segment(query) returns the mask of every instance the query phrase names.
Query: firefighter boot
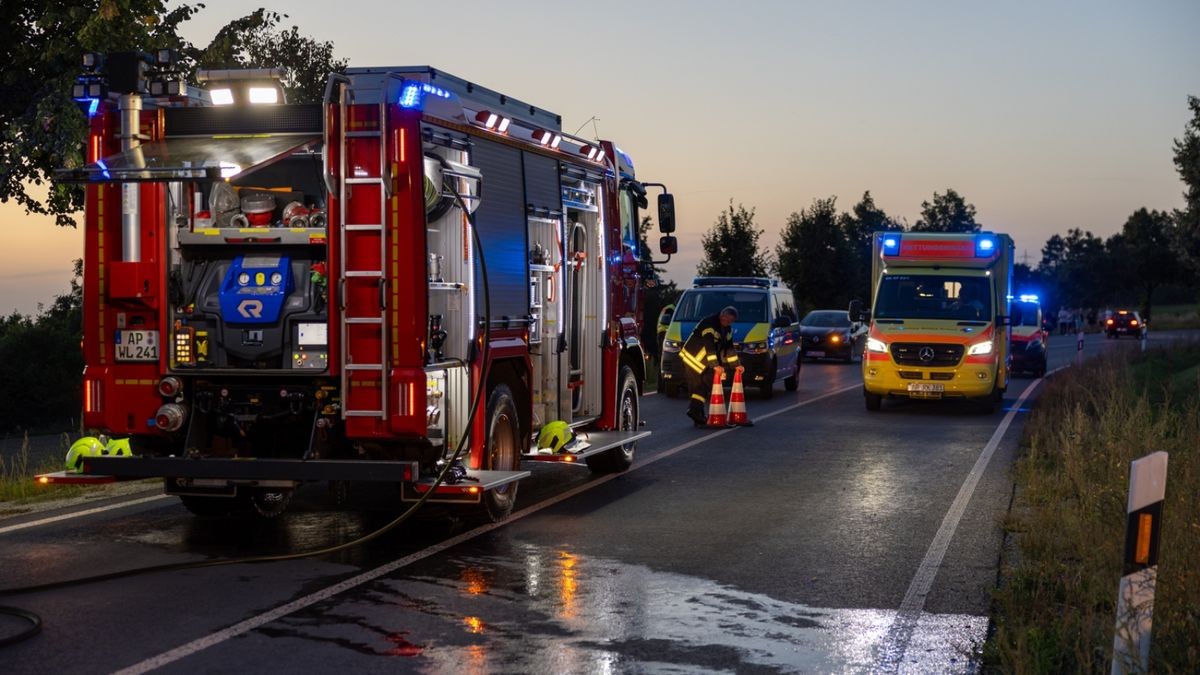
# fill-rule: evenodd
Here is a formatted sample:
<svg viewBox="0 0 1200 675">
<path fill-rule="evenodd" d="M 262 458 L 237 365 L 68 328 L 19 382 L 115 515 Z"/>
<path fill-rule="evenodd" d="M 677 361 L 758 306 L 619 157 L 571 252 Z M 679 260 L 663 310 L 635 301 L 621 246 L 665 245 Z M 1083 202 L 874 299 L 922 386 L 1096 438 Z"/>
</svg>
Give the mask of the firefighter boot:
<svg viewBox="0 0 1200 675">
<path fill-rule="evenodd" d="M 700 427 L 705 426 L 708 421 L 704 412 L 704 398 L 697 394 L 692 394 L 688 409 L 686 414 L 693 421 L 695 426 Z"/>
</svg>

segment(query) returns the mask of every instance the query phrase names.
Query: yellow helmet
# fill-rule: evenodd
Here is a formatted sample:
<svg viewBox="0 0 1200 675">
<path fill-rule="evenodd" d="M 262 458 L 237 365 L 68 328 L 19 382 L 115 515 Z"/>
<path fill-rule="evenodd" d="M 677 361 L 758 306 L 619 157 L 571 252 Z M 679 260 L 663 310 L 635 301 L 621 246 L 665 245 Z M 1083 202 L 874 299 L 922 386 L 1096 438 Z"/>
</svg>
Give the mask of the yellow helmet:
<svg viewBox="0 0 1200 675">
<path fill-rule="evenodd" d="M 546 454 L 568 452 L 575 443 L 575 436 L 566 422 L 559 420 L 544 425 L 539 433 L 537 445 L 539 453 Z"/>
<path fill-rule="evenodd" d="M 101 452 L 101 455 L 115 457 L 132 457 L 132 452 L 129 438 L 115 439 L 110 441 Z"/>
<path fill-rule="evenodd" d="M 89 457 L 93 457 L 101 455 L 105 447 L 98 437 L 82 437 L 71 445 L 66 456 L 65 463 L 66 472 L 77 473 L 82 471 L 84 460 Z"/>
</svg>

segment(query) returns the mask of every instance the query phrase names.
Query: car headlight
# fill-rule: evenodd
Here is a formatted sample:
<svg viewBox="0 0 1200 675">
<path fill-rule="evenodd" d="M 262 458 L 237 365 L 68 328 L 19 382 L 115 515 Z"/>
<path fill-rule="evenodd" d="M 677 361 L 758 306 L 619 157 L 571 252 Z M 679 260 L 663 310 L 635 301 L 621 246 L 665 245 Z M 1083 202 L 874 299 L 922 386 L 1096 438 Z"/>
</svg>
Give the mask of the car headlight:
<svg viewBox="0 0 1200 675">
<path fill-rule="evenodd" d="M 678 341 L 667 339 L 665 339 L 663 345 L 663 351 L 668 352 L 679 352 L 681 348 L 682 343 Z"/>
<path fill-rule="evenodd" d="M 768 346 L 767 342 L 763 341 L 761 342 L 749 342 L 741 344 L 741 351 L 750 354 L 757 354 L 766 353 Z"/>
<path fill-rule="evenodd" d="M 837 334 L 833 334 L 829 336 L 830 343 L 835 344 L 839 344 L 843 339 L 841 335 Z"/>
<path fill-rule="evenodd" d="M 880 340 L 872 337 L 868 337 L 866 347 L 868 351 L 880 353 L 887 353 L 888 349 L 887 344 Z"/>
<path fill-rule="evenodd" d="M 988 341 L 977 343 L 970 346 L 967 353 L 969 355 L 984 355 L 991 354 L 993 350 L 993 344 L 989 339 Z"/>
</svg>

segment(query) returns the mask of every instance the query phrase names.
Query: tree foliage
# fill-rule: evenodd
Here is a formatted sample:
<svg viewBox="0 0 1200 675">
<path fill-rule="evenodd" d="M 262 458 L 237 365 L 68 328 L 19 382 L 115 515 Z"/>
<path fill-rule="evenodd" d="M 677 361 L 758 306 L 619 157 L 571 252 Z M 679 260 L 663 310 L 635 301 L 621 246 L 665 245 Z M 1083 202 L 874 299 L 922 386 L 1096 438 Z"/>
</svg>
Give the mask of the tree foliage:
<svg viewBox="0 0 1200 675">
<path fill-rule="evenodd" d="M 1172 245 L 1174 234 L 1174 223 L 1170 214 L 1141 208 L 1129 216 L 1120 233 L 1112 236 L 1106 243 L 1115 279 L 1122 285 L 1139 288 L 1141 309 L 1148 318 L 1151 312 L 1154 292 L 1159 287 L 1177 280 L 1184 269 Z"/>
<path fill-rule="evenodd" d="M 809 207 L 789 216 L 776 251 L 780 279 L 793 291 L 798 309 L 805 311 L 819 308 L 842 307 L 848 303 L 853 289 L 846 282 L 848 273 L 855 267 L 853 251 L 847 237 L 848 224 L 851 219 L 844 214 L 839 216 L 836 207 L 836 196 L 823 199 L 815 199 Z"/>
<path fill-rule="evenodd" d="M 80 346 L 82 322 L 82 261 L 77 260 L 69 294 L 57 297 L 48 309 L 40 307 L 37 317 L 16 313 L 0 319 L 0 383 L 0 432 L 6 433 L 51 428 L 58 432 L 77 425 L 81 408 L 80 374 L 84 366 Z"/>
<path fill-rule="evenodd" d="M 1200 97 L 1190 96 L 1187 101 L 1193 118 L 1187 123 L 1183 138 L 1174 140 L 1174 163 L 1185 186 L 1185 207 L 1175 212 L 1176 233 L 1175 242 L 1178 248 L 1188 261 L 1193 275 L 1200 275 Z"/>
<path fill-rule="evenodd" d="M 723 211 L 711 229 L 702 236 L 702 245 L 705 256 L 697 268 L 697 274 L 704 276 L 768 276 L 771 264 L 767 253 L 759 247 L 759 240 L 764 232 L 754 226 L 754 209 L 747 210 L 741 203 L 735 208 L 731 199 L 727 212 Z"/>
<path fill-rule="evenodd" d="M 904 227 L 900 221 L 889 216 L 881 209 L 877 207 L 870 191 L 865 191 L 859 203 L 854 206 L 849 214 L 845 214 L 840 218 L 846 242 L 850 252 L 850 261 L 844 282 L 848 287 L 850 298 L 858 298 L 869 304 L 872 263 L 872 236 L 874 232 L 891 231 L 903 231 Z"/>
<path fill-rule="evenodd" d="M 82 192 L 78 187 L 53 183 L 52 172 L 59 168 L 80 166 L 87 122 L 71 97 L 71 86 L 81 70 L 81 55 L 86 52 L 149 51 L 171 47 L 181 54 L 181 68 L 190 75 L 197 68 L 252 67 L 285 67 L 290 73 L 283 83 L 292 102 L 310 102 L 319 99 L 327 72 L 343 69 L 346 63 L 333 59 L 333 44 L 302 36 L 297 27 L 280 28 L 285 15 L 259 9 L 229 23 L 205 48 L 198 48 L 180 36 L 179 27 L 204 6 L 184 4 L 168 10 L 162 0 L 4 0 L 0 28 L 0 120 L 0 201 L 14 200 L 29 212 L 54 216 L 58 225 L 74 225 L 73 214 L 82 207 Z M 49 195 L 42 199 L 38 188 L 49 183 Z"/>
<path fill-rule="evenodd" d="M 981 225 L 975 221 L 976 210 L 975 206 L 966 202 L 954 189 L 948 188 L 945 194 L 934 193 L 932 202 L 926 201 L 922 203 L 921 216 L 913 227 L 913 231 L 934 232 L 977 232 L 981 230 Z"/>
</svg>

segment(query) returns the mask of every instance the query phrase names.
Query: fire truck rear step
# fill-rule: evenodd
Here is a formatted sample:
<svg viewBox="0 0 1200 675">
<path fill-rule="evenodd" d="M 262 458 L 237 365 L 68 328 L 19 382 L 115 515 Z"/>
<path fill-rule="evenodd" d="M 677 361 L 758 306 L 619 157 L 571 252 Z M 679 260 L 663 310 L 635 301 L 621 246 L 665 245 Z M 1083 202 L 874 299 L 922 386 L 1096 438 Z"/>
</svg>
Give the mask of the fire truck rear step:
<svg viewBox="0 0 1200 675">
<path fill-rule="evenodd" d="M 408 481 L 418 474 L 415 462 L 406 461 L 266 459 L 209 457 L 201 459 L 169 457 L 96 457 L 84 459 L 85 474 L 67 474 L 74 477 L 108 478 L 104 482 L 135 479 L 168 477 L 179 478 L 224 479 L 239 481 L 320 481 L 401 482 Z"/>
<path fill-rule="evenodd" d="M 580 452 L 570 453 L 544 454 L 522 454 L 522 461 L 575 463 L 586 458 L 625 444 L 633 442 L 649 436 L 651 431 L 638 431 L 576 432 L 581 440 L 591 444 Z"/>
<path fill-rule="evenodd" d="M 530 476 L 530 471 L 468 470 L 466 472 L 467 478 L 460 482 L 451 484 L 443 483 L 435 491 L 428 501 L 442 503 L 478 503 L 484 492 L 500 488 Z M 434 477 L 427 477 L 415 482 L 402 483 L 402 501 L 414 501 L 418 499 L 432 487 L 435 481 Z"/>
<path fill-rule="evenodd" d="M 109 475 L 79 474 L 62 471 L 36 475 L 35 480 L 38 484 L 83 485 L 93 485 L 113 483 L 124 480 L 132 480 L 132 478 L 125 478 Z"/>
</svg>

